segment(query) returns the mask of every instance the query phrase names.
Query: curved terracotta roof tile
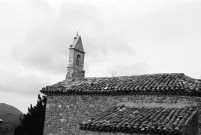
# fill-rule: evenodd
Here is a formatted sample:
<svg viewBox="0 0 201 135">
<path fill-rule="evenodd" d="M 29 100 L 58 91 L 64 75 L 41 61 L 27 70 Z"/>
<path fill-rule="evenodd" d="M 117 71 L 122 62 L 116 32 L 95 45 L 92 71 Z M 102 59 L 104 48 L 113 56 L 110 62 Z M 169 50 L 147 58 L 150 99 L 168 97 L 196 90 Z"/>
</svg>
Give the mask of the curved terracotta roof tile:
<svg viewBox="0 0 201 135">
<path fill-rule="evenodd" d="M 80 129 L 85 130 L 95 131 L 102 132 L 115 132 L 136 133 L 156 133 L 161 134 L 165 133 L 171 135 L 169 134 L 177 133 L 175 134 L 180 134 L 181 132 L 185 127 L 188 123 L 189 118 L 191 117 L 197 112 L 196 107 L 192 107 L 174 108 L 161 108 L 163 107 L 155 108 L 143 108 L 145 107 L 140 108 L 130 107 L 123 105 L 119 106 L 116 106 L 106 111 L 99 114 L 95 117 L 92 118 L 87 121 L 81 123 L 80 125 Z"/>
<path fill-rule="evenodd" d="M 110 95 L 108 94 L 116 95 L 120 95 L 124 94 L 135 95 L 141 94 L 152 95 L 173 95 L 196 96 L 201 96 L 201 82 L 200 80 L 191 78 L 181 73 L 172 73 L 170 74 L 152 74 L 142 75 L 132 76 L 110 77 L 106 78 L 102 77 L 98 78 L 86 78 L 78 80 L 65 80 L 51 86 L 44 87 L 41 91 L 42 93 L 47 94 L 99 94 L 103 94 Z"/>
</svg>

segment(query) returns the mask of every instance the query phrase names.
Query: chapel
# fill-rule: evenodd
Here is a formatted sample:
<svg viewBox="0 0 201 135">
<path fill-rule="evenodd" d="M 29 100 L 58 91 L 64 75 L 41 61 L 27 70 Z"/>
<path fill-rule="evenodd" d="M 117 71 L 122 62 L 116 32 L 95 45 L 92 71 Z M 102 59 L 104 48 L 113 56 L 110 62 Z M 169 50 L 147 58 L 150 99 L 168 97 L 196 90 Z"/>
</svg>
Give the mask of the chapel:
<svg viewBox="0 0 201 135">
<path fill-rule="evenodd" d="M 47 96 L 46 112 L 44 130 L 44 135 L 199 135 L 201 132 L 201 80 L 192 78 L 182 73 L 171 73 L 149 74 L 124 76 L 106 77 L 85 77 L 84 64 L 85 51 L 82 42 L 81 36 L 77 34 L 74 38 L 72 43 L 69 47 L 69 60 L 67 69 L 67 73 L 64 80 L 55 84 L 42 88 L 41 92 Z"/>
</svg>

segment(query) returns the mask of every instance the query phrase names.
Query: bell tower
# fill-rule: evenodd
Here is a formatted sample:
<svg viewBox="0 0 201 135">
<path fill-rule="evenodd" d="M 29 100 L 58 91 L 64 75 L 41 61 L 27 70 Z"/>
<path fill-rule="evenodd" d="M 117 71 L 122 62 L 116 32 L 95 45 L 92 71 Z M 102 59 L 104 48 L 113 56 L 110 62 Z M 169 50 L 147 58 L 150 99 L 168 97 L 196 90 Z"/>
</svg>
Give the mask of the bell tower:
<svg viewBox="0 0 201 135">
<path fill-rule="evenodd" d="M 85 71 L 83 70 L 84 66 L 84 54 L 85 54 L 82 43 L 81 36 L 77 34 L 69 48 L 69 61 L 67 69 L 66 79 L 75 79 L 84 78 L 85 76 Z"/>
</svg>

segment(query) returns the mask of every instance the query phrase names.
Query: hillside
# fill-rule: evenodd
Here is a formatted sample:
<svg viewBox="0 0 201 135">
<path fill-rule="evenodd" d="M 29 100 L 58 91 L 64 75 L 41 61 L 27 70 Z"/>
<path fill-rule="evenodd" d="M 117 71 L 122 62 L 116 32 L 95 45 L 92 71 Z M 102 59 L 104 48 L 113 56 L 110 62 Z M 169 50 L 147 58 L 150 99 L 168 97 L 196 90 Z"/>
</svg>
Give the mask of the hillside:
<svg viewBox="0 0 201 135">
<path fill-rule="evenodd" d="M 0 135 L 13 135 L 14 130 L 15 128 L 19 123 L 19 118 L 21 114 L 22 116 L 22 112 L 16 108 L 10 105 L 4 103 L 0 103 L 0 119 L 4 120 L 3 121 L 0 125 Z"/>
</svg>

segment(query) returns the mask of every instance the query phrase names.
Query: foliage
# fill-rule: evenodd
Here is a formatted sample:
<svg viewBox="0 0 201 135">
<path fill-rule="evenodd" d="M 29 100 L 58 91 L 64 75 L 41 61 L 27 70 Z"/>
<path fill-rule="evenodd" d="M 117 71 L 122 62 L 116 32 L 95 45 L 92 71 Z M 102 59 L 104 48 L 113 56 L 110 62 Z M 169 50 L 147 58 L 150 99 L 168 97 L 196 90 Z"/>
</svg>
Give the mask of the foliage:
<svg viewBox="0 0 201 135">
<path fill-rule="evenodd" d="M 32 107 L 32 104 L 28 109 L 28 113 L 23 115 L 24 116 L 20 118 L 20 122 L 22 122 L 15 128 L 14 135 L 42 135 L 43 133 L 44 124 L 45 118 L 45 110 L 47 98 L 44 96 L 43 95 L 42 99 L 40 95 L 38 95 L 38 100 L 36 106 Z"/>
</svg>

